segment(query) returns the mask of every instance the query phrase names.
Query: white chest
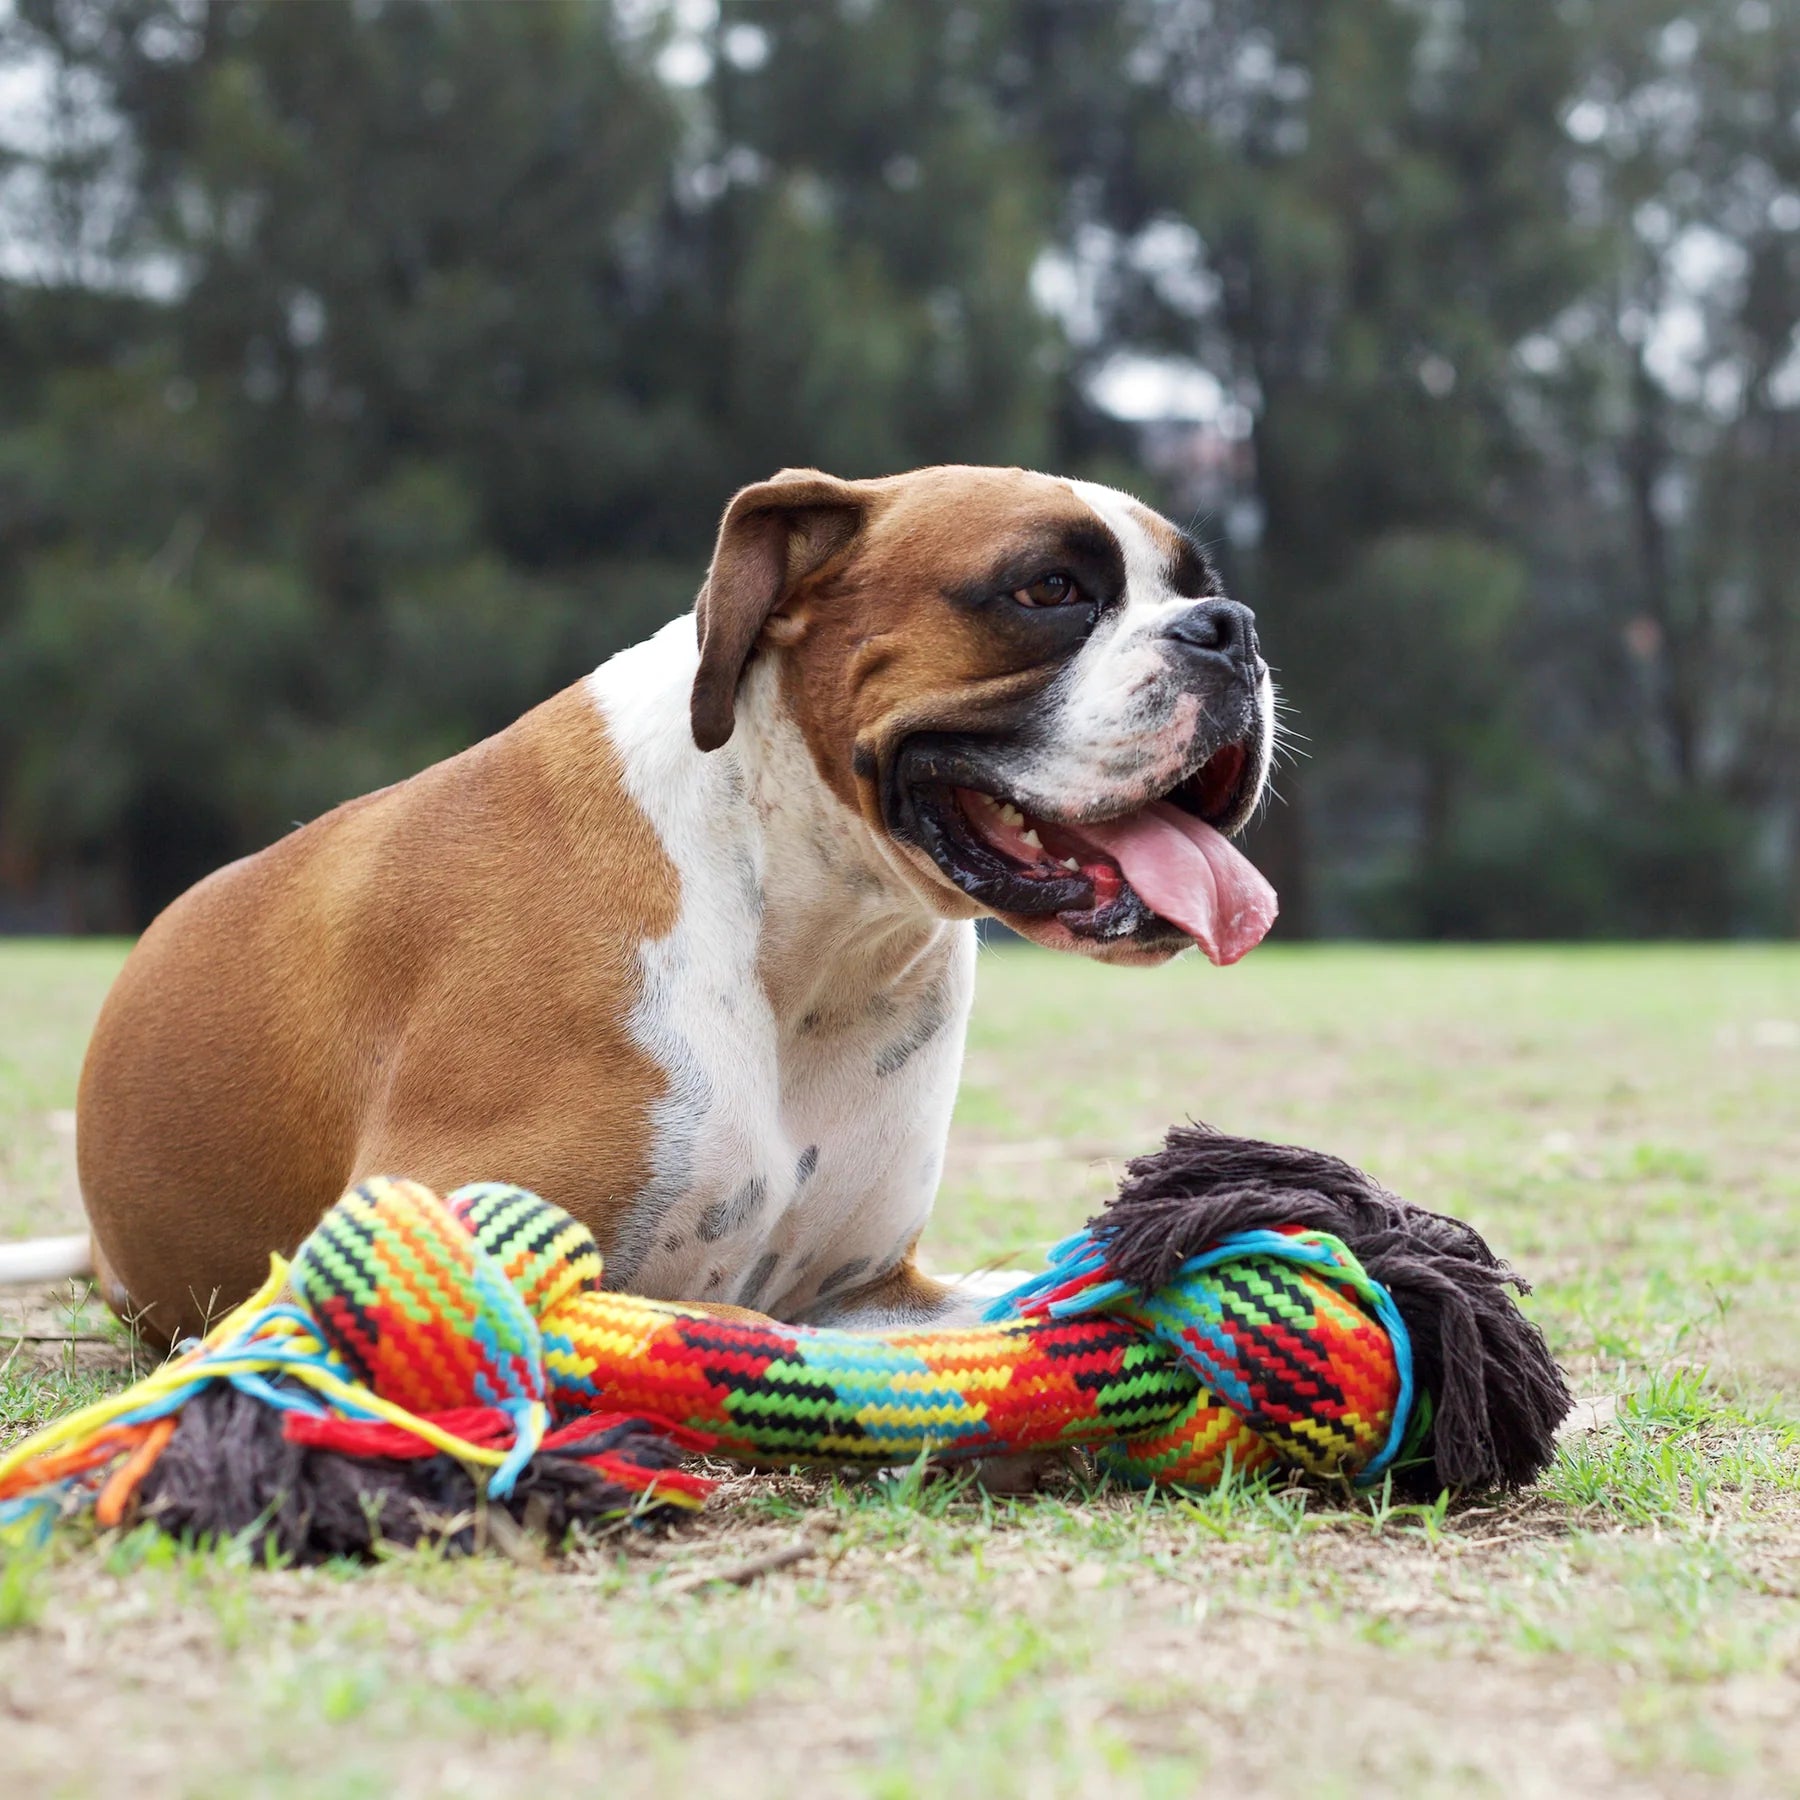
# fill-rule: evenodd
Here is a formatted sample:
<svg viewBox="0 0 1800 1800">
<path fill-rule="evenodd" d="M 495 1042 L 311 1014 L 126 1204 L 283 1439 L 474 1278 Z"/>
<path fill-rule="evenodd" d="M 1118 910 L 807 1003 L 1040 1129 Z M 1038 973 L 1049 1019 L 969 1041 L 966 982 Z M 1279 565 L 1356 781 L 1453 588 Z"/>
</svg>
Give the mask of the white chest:
<svg viewBox="0 0 1800 1800">
<path fill-rule="evenodd" d="M 824 789 L 801 748 L 758 740 L 759 759 L 748 768 L 734 745 L 702 757 L 686 731 L 686 689 L 692 673 L 691 621 L 681 621 L 597 671 L 591 682 L 636 800 L 655 826 L 682 880 L 677 924 L 667 936 L 641 945 L 642 991 L 631 1030 L 667 1083 L 652 1113 L 651 1180 L 631 1199 L 608 1278 L 648 1294 L 746 1304 L 787 1316 L 881 1275 L 907 1252 L 935 1198 L 974 982 L 974 928 L 897 913 L 894 898 L 868 878 L 855 841 L 861 828 Z"/>
<path fill-rule="evenodd" d="M 972 981 L 972 957 L 950 944 L 900 988 L 854 1010 L 810 1012 L 783 1031 L 753 980 L 735 994 L 674 982 L 662 1017 L 641 1019 L 642 1040 L 671 1078 L 658 1109 L 651 1184 L 632 1203 L 633 1237 L 646 1245 L 633 1284 L 648 1292 L 733 1302 L 786 1314 L 887 1271 L 905 1254 L 931 1211 L 958 1077 Z"/>
</svg>

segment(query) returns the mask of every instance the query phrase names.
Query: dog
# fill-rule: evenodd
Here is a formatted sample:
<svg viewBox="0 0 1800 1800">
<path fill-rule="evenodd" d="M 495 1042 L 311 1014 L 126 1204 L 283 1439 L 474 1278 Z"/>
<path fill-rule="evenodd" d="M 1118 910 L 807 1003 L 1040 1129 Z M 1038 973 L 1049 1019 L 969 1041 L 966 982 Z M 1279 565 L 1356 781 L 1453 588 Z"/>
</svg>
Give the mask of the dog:
<svg viewBox="0 0 1800 1800">
<path fill-rule="evenodd" d="M 946 466 L 864 481 L 790 469 L 731 498 L 695 609 L 461 755 L 335 810 L 203 880 L 156 918 L 128 959 L 101 1011 L 81 1073 L 77 1165 L 91 1236 L 87 1260 L 112 1308 L 158 1340 L 196 1332 L 260 1285 L 272 1252 L 290 1253 L 347 1185 L 384 1171 L 448 1190 L 474 1178 L 514 1181 L 555 1200 L 594 1230 L 611 1287 L 856 1330 L 966 1318 L 977 1303 L 920 1270 L 915 1251 L 940 1179 L 984 913 L 1038 944 L 1123 965 L 1156 965 L 1195 945 L 1220 965 L 1246 954 L 1274 920 L 1274 893 L 1228 839 L 1251 818 L 1267 782 L 1275 734 L 1274 693 L 1250 610 L 1229 598 L 1192 538 L 1120 491 L 1018 469 Z"/>
</svg>

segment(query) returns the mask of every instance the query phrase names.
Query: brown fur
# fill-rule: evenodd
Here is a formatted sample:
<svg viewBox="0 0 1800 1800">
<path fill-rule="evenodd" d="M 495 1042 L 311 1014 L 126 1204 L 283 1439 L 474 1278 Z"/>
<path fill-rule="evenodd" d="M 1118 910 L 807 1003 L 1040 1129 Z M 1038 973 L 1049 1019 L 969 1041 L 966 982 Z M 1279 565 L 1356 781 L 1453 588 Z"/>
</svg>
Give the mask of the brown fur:
<svg viewBox="0 0 1800 1800">
<path fill-rule="evenodd" d="M 570 688 L 502 733 L 400 785 L 343 806 L 259 854 L 217 872 L 170 907 L 143 937 L 106 1002 L 86 1057 L 79 1102 L 79 1174 L 110 1301 L 141 1316 L 159 1337 L 195 1328 L 260 1282 L 270 1248 L 291 1252 L 347 1183 L 375 1172 L 405 1173 L 442 1190 L 476 1178 L 517 1180 L 568 1207 L 608 1246 L 612 1212 L 647 1176 L 646 1114 L 664 1084 L 626 1029 L 638 992 L 636 943 L 672 928 L 679 894 L 674 868 L 621 784 L 616 756 L 585 693 Z"/>
<path fill-rule="evenodd" d="M 951 465 L 892 479 L 845 484 L 864 499 L 860 530 L 836 554 L 793 585 L 768 634 L 783 646 L 782 697 L 805 735 L 821 779 L 879 835 L 885 828 L 875 779 L 856 772 L 855 752 L 881 755 L 914 729 L 977 730 L 1008 721 L 1053 678 L 1053 667 L 1018 669 L 1010 647 L 949 597 L 954 588 L 979 579 L 1012 548 L 1022 549 L 1058 524 L 1088 521 L 1092 515 L 1062 481 L 1027 471 Z M 973 917 L 980 907 L 946 885 L 922 854 L 907 849 L 900 864 L 919 891 L 944 917 Z"/>
</svg>

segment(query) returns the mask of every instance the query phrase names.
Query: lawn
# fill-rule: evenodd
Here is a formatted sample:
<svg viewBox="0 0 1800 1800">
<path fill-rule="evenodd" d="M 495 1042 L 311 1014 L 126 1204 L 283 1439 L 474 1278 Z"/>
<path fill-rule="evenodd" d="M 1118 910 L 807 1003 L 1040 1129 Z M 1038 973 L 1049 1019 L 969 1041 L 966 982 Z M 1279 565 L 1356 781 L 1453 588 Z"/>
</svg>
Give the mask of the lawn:
<svg viewBox="0 0 1800 1800">
<path fill-rule="evenodd" d="M 1530 1304 L 1591 1408 L 1537 1493 L 1401 1511 L 1278 1486 L 1197 1498 L 1101 1491 L 1076 1474 L 1026 1500 L 911 1471 L 851 1484 L 803 1476 L 741 1476 L 694 1527 L 604 1541 L 560 1559 L 396 1557 L 373 1569 L 260 1570 L 231 1552 L 186 1553 L 141 1533 L 63 1541 L 0 1566 L 0 1792 L 274 1794 L 1192 1794 L 1800 1794 L 1800 951 L 1748 947 L 1556 950 L 1266 949 L 1234 971 L 1113 972 L 1014 948 L 987 955 L 939 1215 L 927 1240 L 940 1267 L 1033 1256 L 1096 1207 L 1125 1159 L 1181 1116 L 1337 1150 L 1417 1199 L 1467 1216 L 1539 1283 Z M 27 943 L 0 952 L 0 1237 L 72 1226 L 69 1119 L 83 1038 L 121 951 Z M 128 1366 L 117 1342 L 29 1342 L 20 1332 L 106 1339 L 103 1317 L 50 1296 L 0 1295 L 0 1441 L 110 1381 Z M 757 1559 L 786 1549 L 794 1559 L 746 1580 Z"/>
</svg>

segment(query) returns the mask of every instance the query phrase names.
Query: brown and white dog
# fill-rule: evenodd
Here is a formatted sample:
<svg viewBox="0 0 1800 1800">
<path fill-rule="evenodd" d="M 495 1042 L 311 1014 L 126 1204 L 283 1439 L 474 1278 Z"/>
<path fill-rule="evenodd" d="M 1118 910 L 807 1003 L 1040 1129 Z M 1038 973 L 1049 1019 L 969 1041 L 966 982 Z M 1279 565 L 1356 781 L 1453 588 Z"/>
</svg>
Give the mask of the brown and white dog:
<svg viewBox="0 0 1800 1800">
<path fill-rule="evenodd" d="M 1186 534 L 1118 491 L 1015 469 L 940 467 L 864 482 L 790 470 L 731 499 L 697 608 L 489 739 L 407 781 L 347 804 L 200 883 L 156 919 L 130 957 L 99 1016 L 80 1083 L 77 1156 L 96 1272 L 110 1305 L 167 1339 L 247 1295 L 351 1181 L 386 1170 L 447 1190 L 476 1177 L 518 1182 L 558 1201 L 594 1229 L 610 1284 L 661 1297 L 760 1308 L 785 1319 L 872 1326 L 966 1311 L 971 1302 L 923 1275 L 913 1257 L 939 1179 L 975 971 L 974 917 L 987 911 L 1035 942 L 1117 963 L 1156 964 L 1194 943 L 1221 964 L 1251 949 L 1274 918 L 1273 893 L 1225 838 L 1250 818 L 1266 780 L 1274 731 L 1271 686 L 1248 609 L 1221 596 L 1209 563 Z"/>
</svg>

